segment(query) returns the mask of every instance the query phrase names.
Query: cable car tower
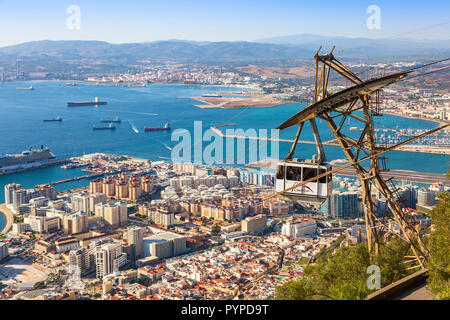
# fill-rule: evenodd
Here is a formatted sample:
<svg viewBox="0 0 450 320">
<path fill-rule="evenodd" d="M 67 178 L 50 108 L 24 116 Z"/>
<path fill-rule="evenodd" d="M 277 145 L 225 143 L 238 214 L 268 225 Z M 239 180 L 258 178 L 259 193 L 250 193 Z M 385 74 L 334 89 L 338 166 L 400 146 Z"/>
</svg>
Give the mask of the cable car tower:
<svg viewBox="0 0 450 320">
<path fill-rule="evenodd" d="M 411 216 L 399 199 L 395 185 L 389 180 L 384 180 L 380 174 L 383 169 L 380 165 L 383 159 L 379 154 L 392 150 L 402 144 L 391 147 L 383 147 L 376 145 L 374 133 L 373 118 L 378 112 L 378 107 L 375 111 L 372 106 L 380 104 L 377 98 L 381 89 L 406 77 L 412 71 L 405 71 L 364 81 L 334 57 L 333 53 L 334 47 L 328 54 L 320 55 L 320 47 L 315 56 L 315 90 L 313 103 L 302 110 L 281 124 L 277 129 L 285 129 L 292 126 L 298 125 L 297 134 L 290 150 L 284 161 L 280 160 L 276 180 L 276 194 L 269 197 L 277 195 L 283 195 L 300 202 L 323 202 L 331 192 L 331 175 L 334 171 L 325 161 L 325 156 L 315 120 L 317 118 L 324 120 L 347 158 L 349 165 L 354 168 L 362 186 L 362 198 L 365 209 L 365 220 L 368 249 L 371 256 L 377 255 L 384 237 L 393 236 L 399 236 L 407 242 L 412 251 L 412 255 L 405 256 L 405 263 L 411 264 L 411 268 L 424 268 L 423 264 L 429 257 L 429 253 L 422 241 L 416 224 Z M 315 139 L 318 155 L 309 161 L 291 159 L 305 122 L 310 122 Z M 351 86 L 341 91 L 334 93 L 327 88 L 331 70 L 335 72 L 351 83 Z M 346 121 L 351 118 L 358 121 L 364 126 L 358 137 L 354 138 L 347 136 Z M 318 189 L 313 189 L 309 197 L 302 189 L 311 183 L 316 184 Z M 384 199 L 386 205 L 380 206 L 372 197 L 372 193 L 377 193 L 380 198 Z M 296 173 L 293 167 L 298 167 L 303 170 L 297 172 L 297 179 L 292 179 Z M 314 176 L 310 179 L 308 171 L 314 167 Z M 366 166 L 370 163 L 370 167 L 362 167 L 361 162 L 366 162 Z"/>
</svg>

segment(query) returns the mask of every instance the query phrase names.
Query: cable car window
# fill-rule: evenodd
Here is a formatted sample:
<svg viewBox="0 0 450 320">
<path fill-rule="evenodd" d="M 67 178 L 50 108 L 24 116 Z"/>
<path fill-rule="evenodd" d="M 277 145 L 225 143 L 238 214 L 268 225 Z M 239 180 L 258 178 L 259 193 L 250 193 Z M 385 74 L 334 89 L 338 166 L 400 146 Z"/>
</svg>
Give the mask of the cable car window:
<svg viewBox="0 0 450 320">
<path fill-rule="evenodd" d="M 279 166 L 278 169 L 276 178 L 279 179 L 284 179 L 284 166 Z"/>
<path fill-rule="evenodd" d="M 286 180 L 297 181 L 301 181 L 301 168 L 299 167 L 288 167 L 287 170 Z"/>
<path fill-rule="evenodd" d="M 314 177 L 317 176 L 317 169 L 313 168 L 307 168 L 305 167 L 303 171 L 303 181 L 305 181 Z M 310 182 L 315 182 L 318 180 L 314 180 Z"/>
<path fill-rule="evenodd" d="M 319 178 L 319 183 L 326 183 L 327 181 L 327 177 L 326 175 L 324 176 Z M 327 171 L 324 169 L 320 169 L 319 172 L 319 174 L 323 174 Z"/>
</svg>

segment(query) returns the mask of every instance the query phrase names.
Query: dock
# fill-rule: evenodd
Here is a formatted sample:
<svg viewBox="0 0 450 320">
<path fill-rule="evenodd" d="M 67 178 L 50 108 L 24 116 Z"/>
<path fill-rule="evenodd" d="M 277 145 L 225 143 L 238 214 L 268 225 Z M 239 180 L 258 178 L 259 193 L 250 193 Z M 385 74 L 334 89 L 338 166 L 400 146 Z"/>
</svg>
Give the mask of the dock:
<svg viewBox="0 0 450 320">
<path fill-rule="evenodd" d="M 105 174 L 103 173 L 94 173 L 92 174 L 84 175 L 66 179 L 56 181 L 43 184 L 35 186 L 38 187 L 48 185 L 55 185 L 69 182 L 81 180 L 94 178 L 103 176 Z"/>
</svg>

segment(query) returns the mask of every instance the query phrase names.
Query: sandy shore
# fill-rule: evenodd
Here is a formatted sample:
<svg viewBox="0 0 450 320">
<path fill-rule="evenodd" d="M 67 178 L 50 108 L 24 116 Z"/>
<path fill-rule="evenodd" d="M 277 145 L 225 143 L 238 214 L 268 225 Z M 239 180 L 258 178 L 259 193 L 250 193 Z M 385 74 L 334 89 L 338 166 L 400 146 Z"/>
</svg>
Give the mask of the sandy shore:
<svg viewBox="0 0 450 320">
<path fill-rule="evenodd" d="M 6 219 L 6 224 L 4 228 L 0 233 L 6 234 L 10 229 L 11 228 L 14 221 L 14 214 L 9 208 L 8 209 L 4 203 L 2 204 L 0 204 L 0 212 L 1 212 L 5 215 Z"/>
</svg>

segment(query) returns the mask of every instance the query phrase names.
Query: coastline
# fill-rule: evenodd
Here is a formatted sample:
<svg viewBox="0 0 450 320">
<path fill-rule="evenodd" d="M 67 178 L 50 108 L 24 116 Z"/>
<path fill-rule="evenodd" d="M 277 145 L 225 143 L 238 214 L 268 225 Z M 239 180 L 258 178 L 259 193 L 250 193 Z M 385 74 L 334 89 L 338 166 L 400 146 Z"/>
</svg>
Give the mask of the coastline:
<svg viewBox="0 0 450 320">
<path fill-rule="evenodd" d="M 423 117 L 416 117 L 403 114 L 393 113 L 395 112 L 383 111 L 385 112 L 380 112 L 383 114 L 405 118 L 413 119 L 418 120 L 423 120 L 438 123 L 439 125 L 443 125 L 447 123 L 447 122 L 439 120 L 440 119 L 434 119 Z"/>
<path fill-rule="evenodd" d="M 8 208 L 7 208 L 5 203 L 1 203 L 3 204 L 0 204 L 0 214 L 3 214 L 6 218 L 6 224 L 4 228 L 0 232 L 0 234 L 6 234 L 11 228 L 14 221 L 14 213 Z"/>
</svg>

